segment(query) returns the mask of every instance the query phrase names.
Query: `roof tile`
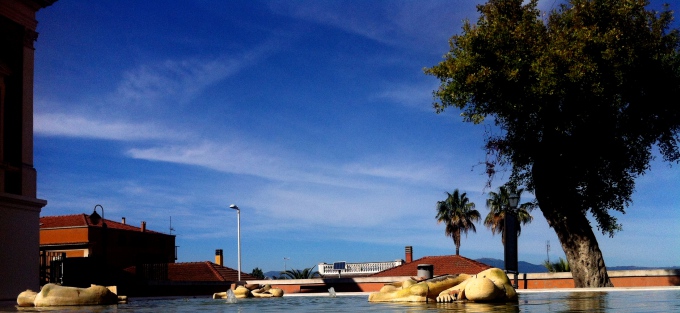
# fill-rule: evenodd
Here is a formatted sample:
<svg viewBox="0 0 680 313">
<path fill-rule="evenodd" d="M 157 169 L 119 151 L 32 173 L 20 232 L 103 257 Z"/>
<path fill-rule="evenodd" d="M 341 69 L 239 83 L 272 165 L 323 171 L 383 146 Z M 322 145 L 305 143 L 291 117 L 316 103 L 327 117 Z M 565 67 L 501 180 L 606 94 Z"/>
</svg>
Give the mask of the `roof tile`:
<svg viewBox="0 0 680 313">
<path fill-rule="evenodd" d="M 458 274 L 462 273 L 469 274 L 475 274 L 492 267 L 477 261 L 466 258 L 459 255 L 447 255 L 443 256 L 427 256 L 405 264 L 371 275 L 371 277 L 407 276 L 417 276 L 417 266 L 423 264 L 431 264 L 434 268 L 434 276 L 437 276 L 449 274 Z"/>
<path fill-rule="evenodd" d="M 73 227 L 102 227 L 103 223 L 102 221 L 98 221 L 98 223 L 94 223 L 89 217 L 89 215 L 83 213 L 83 214 L 66 215 L 58 216 L 44 216 L 40 218 L 40 229 Z M 125 224 L 107 219 L 103 219 L 109 229 L 116 229 L 134 231 L 141 231 L 141 227 L 137 227 L 127 224 Z M 147 228 L 145 232 L 162 234 L 160 232 L 152 231 Z"/>
<path fill-rule="evenodd" d="M 233 282 L 238 281 L 238 271 L 228 267 L 218 265 L 218 264 L 208 261 L 201 262 L 193 262 L 171 263 L 167 263 L 168 273 L 168 280 L 176 282 Z M 257 278 L 249 274 L 241 272 L 241 280 L 256 280 Z M 136 271 L 134 266 L 125 269 L 126 272 L 135 273 Z"/>
</svg>

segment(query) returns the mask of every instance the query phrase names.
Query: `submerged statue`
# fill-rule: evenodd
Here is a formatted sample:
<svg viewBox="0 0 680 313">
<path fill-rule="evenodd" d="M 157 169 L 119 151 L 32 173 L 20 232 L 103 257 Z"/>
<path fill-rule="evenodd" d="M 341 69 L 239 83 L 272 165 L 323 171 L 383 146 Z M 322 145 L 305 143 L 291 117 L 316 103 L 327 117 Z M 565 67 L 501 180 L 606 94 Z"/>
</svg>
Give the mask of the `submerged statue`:
<svg viewBox="0 0 680 313">
<path fill-rule="evenodd" d="M 106 287 L 97 285 L 93 285 L 89 288 L 69 287 L 50 283 L 43 286 L 39 293 L 31 290 L 27 290 L 19 294 L 17 298 L 17 303 L 19 307 L 38 307 L 61 306 L 88 305 L 106 305 L 126 302 L 126 297 L 117 295 Z"/>
<path fill-rule="evenodd" d="M 491 268 L 474 275 L 461 274 L 455 275 L 446 275 L 423 281 L 418 281 L 411 279 L 401 282 L 386 285 L 378 292 L 369 294 L 369 302 L 426 302 L 430 301 L 443 302 L 463 301 L 486 302 L 504 302 L 517 301 L 517 294 L 506 274 L 501 269 Z"/>
<path fill-rule="evenodd" d="M 238 286 L 233 290 L 234 297 L 239 298 L 247 298 L 254 297 L 259 298 L 282 297 L 284 293 L 282 289 L 277 288 L 273 288 L 268 284 L 263 286 L 255 284 L 252 285 Z M 227 299 L 228 293 L 226 292 L 213 293 L 213 299 Z"/>
</svg>

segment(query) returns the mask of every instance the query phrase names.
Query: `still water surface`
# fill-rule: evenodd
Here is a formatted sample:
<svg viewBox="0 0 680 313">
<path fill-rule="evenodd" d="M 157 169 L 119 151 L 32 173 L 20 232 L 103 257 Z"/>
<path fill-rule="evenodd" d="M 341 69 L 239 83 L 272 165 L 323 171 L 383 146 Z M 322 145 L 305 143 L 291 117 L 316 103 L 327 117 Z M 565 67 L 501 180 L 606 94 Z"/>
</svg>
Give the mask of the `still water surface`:
<svg viewBox="0 0 680 313">
<path fill-rule="evenodd" d="M 510 304 L 450 303 L 446 304 L 430 303 L 369 303 L 366 296 L 313 296 L 258 299 L 239 299 L 237 303 L 226 303 L 226 300 L 214 300 L 210 298 L 142 299 L 134 298 L 127 304 L 107 306 L 65 307 L 53 308 L 18 308 L 11 306 L 0 307 L 1 312 L 98 312 L 104 313 L 115 312 L 151 312 L 172 313 L 205 312 L 356 312 L 680 312 L 680 289 L 673 290 L 631 291 L 597 292 L 555 292 L 523 293 L 519 295 L 519 302 Z"/>
</svg>

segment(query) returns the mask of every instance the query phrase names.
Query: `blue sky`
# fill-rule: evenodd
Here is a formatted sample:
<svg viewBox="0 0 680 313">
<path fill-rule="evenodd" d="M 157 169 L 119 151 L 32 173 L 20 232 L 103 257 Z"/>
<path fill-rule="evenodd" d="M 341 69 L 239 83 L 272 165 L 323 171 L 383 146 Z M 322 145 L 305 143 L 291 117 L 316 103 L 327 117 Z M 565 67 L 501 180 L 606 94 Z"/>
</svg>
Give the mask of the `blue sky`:
<svg viewBox="0 0 680 313">
<path fill-rule="evenodd" d="M 233 203 L 241 208 L 242 270 L 249 273 L 255 266 L 267 271 L 288 268 L 309 268 L 319 263 L 385 261 L 404 258 L 404 246 L 413 246 L 414 257 L 455 254 L 455 247 L 435 218 L 435 203 L 457 188 L 466 193 L 484 217 L 487 213 L 484 168 L 475 165 L 484 160 L 483 127 L 464 123 L 453 109 L 437 116 L 432 109 L 432 91 L 439 85 L 435 78 L 423 74 L 423 68 L 437 64 L 448 50 L 448 38 L 459 31 L 465 18 L 476 21 L 475 1 L 170 1 L 109 1 L 61 0 L 39 12 L 35 62 L 35 166 L 38 172 L 38 197 L 49 201 L 41 216 L 91 213 L 96 203 L 104 206 L 106 219 L 119 220 L 124 216 L 133 226 L 145 221 L 151 230 L 168 232 L 171 218 L 179 249 L 179 262 L 214 260 L 214 249 L 225 249 L 225 266 L 237 268 L 236 212 L 227 208 Z M 633 205 L 619 219 L 625 229 L 614 237 L 598 236 L 607 266 L 680 266 L 680 166 L 655 161 L 650 172 L 638 180 Z M 546 241 L 551 241 L 550 260 L 564 256 L 554 232 L 536 209 L 533 223 L 524 227 L 519 242 L 519 259 L 540 265 L 546 258 Z M 470 258 L 503 258 L 502 242 L 481 224 L 462 241 L 461 254 Z M 541 9 L 549 9 L 556 1 L 540 2 Z"/>
</svg>

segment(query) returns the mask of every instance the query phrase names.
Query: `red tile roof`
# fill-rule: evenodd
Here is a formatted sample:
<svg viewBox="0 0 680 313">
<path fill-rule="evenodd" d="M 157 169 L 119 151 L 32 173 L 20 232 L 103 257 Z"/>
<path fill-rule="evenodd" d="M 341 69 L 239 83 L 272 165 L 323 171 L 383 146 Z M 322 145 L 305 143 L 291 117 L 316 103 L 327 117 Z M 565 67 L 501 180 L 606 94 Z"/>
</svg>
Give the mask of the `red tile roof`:
<svg viewBox="0 0 680 313">
<path fill-rule="evenodd" d="M 437 276 L 449 274 L 458 274 L 462 273 L 469 274 L 475 274 L 492 267 L 477 261 L 466 258 L 459 255 L 446 255 L 444 256 L 427 256 L 399 266 L 371 275 L 371 277 L 407 276 L 417 276 L 417 266 L 421 264 L 431 264 L 434 268 L 434 276 Z"/>
<path fill-rule="evenodd" d="M 102 222 L 101 220 L 96 223 L 88 217 L 90 216 L 86 214 L 73 214 L 75 215 L 52 216 L 44 216 L 40 218 L 40 229 L 58 228 L 79 227 L 102 227 Z M 111 229 L 115 229 L 135 231 L 141 231 L 141 227 L 137 227 L 127 224 L 122 224 L 122 223 L 106 219 L 102 220 L 106 222 L 107 228 Z M 153 233 L 161 233 L 150 230 L 147 227 L 146 232 Z"/>
<path fill-rule="evenodd" d="M 194 262 L 172 263 L 167 263 L 168 275 L 168 280 L 176 282 L 233 282 L 238 281 L 238 271 L 209 261 L 205 261 L 203 262 Z M 241 272 L 241 280 L 256 280 L 257 278 L 251 275 Z M 135 274 L 135 267 L 129 267 L 124 270 L 131 273 Z"/>
</svg>

